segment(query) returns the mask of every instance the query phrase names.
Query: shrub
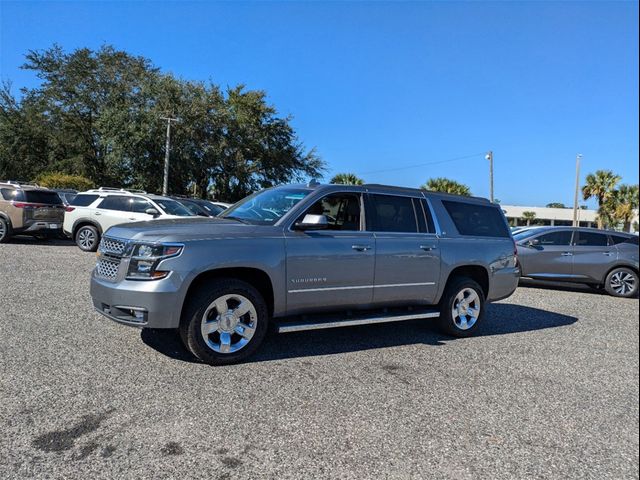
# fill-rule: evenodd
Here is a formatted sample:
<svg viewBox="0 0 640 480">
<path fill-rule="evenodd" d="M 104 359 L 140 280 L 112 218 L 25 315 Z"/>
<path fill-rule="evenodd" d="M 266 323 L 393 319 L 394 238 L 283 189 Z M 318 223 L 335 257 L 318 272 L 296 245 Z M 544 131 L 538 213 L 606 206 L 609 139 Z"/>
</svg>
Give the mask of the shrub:
<svg viewBox="0 0 640 480">
<path fill-rule="evenodd" d="M 36 183 L 42 186 L 50 188 L 63 188 L 74 189 L 80 191 L 84 191 L 94 187 L 94 183 L 88 178 L 78 175 L 73 175 L 57 172 L 52 172 L 50 173 L 46 173 L 39 175 L 36 179 Z"/>
</svg>

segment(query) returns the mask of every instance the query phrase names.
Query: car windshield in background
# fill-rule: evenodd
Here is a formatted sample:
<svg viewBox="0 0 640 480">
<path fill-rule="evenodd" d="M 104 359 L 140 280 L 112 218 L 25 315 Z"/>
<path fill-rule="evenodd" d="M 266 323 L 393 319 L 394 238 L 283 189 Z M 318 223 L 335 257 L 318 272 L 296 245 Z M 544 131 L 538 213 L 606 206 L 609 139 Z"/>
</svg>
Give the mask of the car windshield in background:
<svg viewBox="0 0 640 480">
<path fill-rule="evenodd" d="M 516 232 L 513 236 L 514 240 L 518 241 L 529 237 L 532 236 L 537 233 L 541 233 L 539 229 L 527 229 L 527 230 L 520 232 Z"/>
<path fill-rule="evenodd" d="M 182 216 L 194 216 L 194 214 L 184 206 L 178 202 L 173 200 L 165 199 L 154 199 L 154 202 L 160 206 L 165 213 L 169 215 Z"/>
<path fill-rule="evenodd" d="M 301 189 L 277 188 L 259 192 L 247 197 L 225 211 L 220 216 L 226 218 L 236 219 L 250 223 L 273 225 L 279 220 L 294 206 L 309 194 L 312 190 Z"/>
<path fill-rule="evenodd" d="M 24 192 L 25 202 L 36 203 L 54 205 L 60 205 L 63 203 L 61 199 L 56 192 L 50 191 L 26 190 Z"/>
<path fill-rule="evenodd" d="M 223 212 L 226 209 L 222 207 L 208 202 L 203 202 L 198 204 L 204 209 L 211 215 L 216 216 Z"/>
</svg>

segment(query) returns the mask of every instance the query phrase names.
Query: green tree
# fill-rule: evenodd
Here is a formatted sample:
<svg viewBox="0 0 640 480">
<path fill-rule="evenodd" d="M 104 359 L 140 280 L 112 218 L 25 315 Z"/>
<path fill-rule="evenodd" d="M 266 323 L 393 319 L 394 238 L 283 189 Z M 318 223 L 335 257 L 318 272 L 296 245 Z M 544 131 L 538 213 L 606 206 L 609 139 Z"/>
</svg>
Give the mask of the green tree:
<svg viewBox="0 0 640 480">
<path fill-rule="evenodd" d="M 92 181 L 84 177 L 77 175 L 72 175 L 56 172 L 46 173 L 36 176 L 36 183 L 39 185 L 50 188 L 68 188 L 80 191 L 84 191 L 94 187 L 95 186 Z"/>
<path fill-rule="evenodd" d="M 530 226 L 532 222 L 536 219 L 537 216 L 535 212 L 531 211 L 524 211 L 522 214 L 522 219 L 527 222 L 527 226 Z"/>
<path fill-rule="evenodd" d="M 454 194 L 465 196 L 471 196 L 470 188 L 463 184 L 447 178 L 441 177 L 429 179 L 425 185 L 422 185 L 420 189 Z"/>
<path fill-rule="evenodd" d="M 605 223 L 610 222 L 614 213 L 612 210 L 612 205 L 610 201 L 615 191 L 615 187 L 622 178 L 609 170 L 599 170 L 594 173 L 587 175 L 585 185 L 582 187 L 583 199 L 596 198 L 598 205 L 598 219 L 597 217 L 598 228 L 604 228 Z"/>
<path fill-rule="evenodd" d="M 339 173 L 332 177 L 329 183 L 333 184 L 356 185 L 363 185 L 364 181 L 356 175 L 352 173 Z"/>
<path fill-rule="evenodd" d="M 234 201 L 258 189 L 292 181 L 321 176 L 325 165 L 313 149 L 305 149 L 291 125 L 291 118 L 279 115 L 275 107 L 267 102 L 265 91 L 246 90 L 242 85 L 221 90 L 216 84 L 183 80 L 162 72 L 147 59 L 105 46 L 96 51 L 84 48 L 69 53 L 56 46 L 43 51 L 29 51 L 23 68 L 34 71 L 42 83 L 35 89 L 23 89 L 20 101 L 12 95 L 8 84 L 0 92 L 0 177 L 27 179 L 52 171 L 87 177 L 97 185 L 143 188 L 148 191 L 161 191 L 166 124 L 161 117 L 171 116 L 179 120 L 172 126 L 169 187 L 171 193 L 186 193 L 189 184 L 202 194 L 211 191 L 220 199 Z"/>
<path fill-rule="evenodd" d="M 621 185 L 614 193 L 606 204 L 607 219 L 610 226 L 615 226 L 622 223 L 624 231 L 630 231 L 632 221 L 636 215 L 639 205 L 639 185 Z"/>
<path fill-rule="evenodd" d="M 563 203 L 557 202 L 553 202 L 546 205 L 547 208 L 563 208 L 561 209 L 567 208 Z"/>
</svg>

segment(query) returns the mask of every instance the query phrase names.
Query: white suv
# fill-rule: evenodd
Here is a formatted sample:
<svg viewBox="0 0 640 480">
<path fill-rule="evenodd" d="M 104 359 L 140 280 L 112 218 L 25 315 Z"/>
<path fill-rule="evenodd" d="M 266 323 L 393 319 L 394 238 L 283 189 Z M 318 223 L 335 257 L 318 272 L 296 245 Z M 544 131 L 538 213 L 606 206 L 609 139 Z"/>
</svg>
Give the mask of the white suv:
<svg viewBox="0 0 640 480">
<path fill-rule="evenodd" d="M 100 242 L 102 234 L 112 226 L 128 222 L 152 220 L 158 218 L 172 218 L 194 216 L 191 212 L 175 200 L 160 196 L 147 194 L 141 191 L 110 188 L 101 188 L 79 193 L 65 209 L 63 229 L 64 233 L 75 241 L 79 248 L 85 251 L 96 251 Z"/>
</svg>

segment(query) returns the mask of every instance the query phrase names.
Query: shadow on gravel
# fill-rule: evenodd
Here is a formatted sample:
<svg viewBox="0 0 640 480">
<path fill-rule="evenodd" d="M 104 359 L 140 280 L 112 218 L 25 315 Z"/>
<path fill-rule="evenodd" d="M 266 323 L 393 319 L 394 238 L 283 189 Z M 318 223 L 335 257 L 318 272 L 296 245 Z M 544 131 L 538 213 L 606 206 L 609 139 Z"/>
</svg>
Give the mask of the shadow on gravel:
<svg viewBox="0 0 640 480">
<path fill-rule="evenodd" d="M 46 239 L 37 239 L 33 237 L 27 236 L 17 236 L 10 239 L 6 244 L 11 245 L 11 244 L 18 245 L 28 245 L 49 247 L 54 246 L 60 246 L 71 247 L 76 246 L 75 242 L 69 239 L 54 238 Z"/>
<path fill-rule="evenodd" d="M 348 352 L 416 344 L 439 346 L 456 339 L 440 334 L 436 329 L 435 321 L 427 320 L 412 321 L 281 334 L 270 332 L 258 351 L 248 362 L 257 362 L 302 357 L 344 353 Z M 577 318 L 544 310 L 518 305 L 497 303 L 490 305 L 485 318 L 476 335 L 478 337 L 518 333 L 565 326 L 575 323 Z M 189 362 L 199 362 L 182 345 L 177 332 L 169 330 L 154 330 L 144 329 L 141 333 L 141 339 L 148 346 L 165 355 L 174 359 Z"/>
</svg>

